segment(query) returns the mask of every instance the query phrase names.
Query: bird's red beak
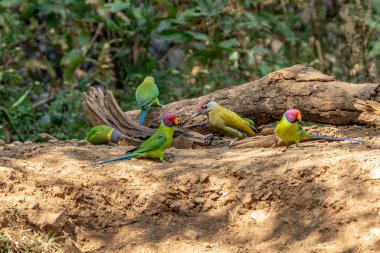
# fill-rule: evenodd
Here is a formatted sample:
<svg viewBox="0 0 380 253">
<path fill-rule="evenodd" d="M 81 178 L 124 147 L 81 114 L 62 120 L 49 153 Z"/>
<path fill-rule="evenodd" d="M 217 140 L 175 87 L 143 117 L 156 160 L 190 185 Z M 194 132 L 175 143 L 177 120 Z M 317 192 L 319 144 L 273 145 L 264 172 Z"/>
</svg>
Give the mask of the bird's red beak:
<svg viewBox="0 0 380 253">
<path fill-rule="evenodd" d="M 173 121 L 176 126 L 180 125 L 179 124 L 179 121 L 176 117 L 174 120 L 175 121 Z"/>
<path fill-rule="evenodd" d="M 297 116 L 297 120 L 299 121 L 303 121 L 302 120 L 301 114 L 298 114 Z"/>
</svg>

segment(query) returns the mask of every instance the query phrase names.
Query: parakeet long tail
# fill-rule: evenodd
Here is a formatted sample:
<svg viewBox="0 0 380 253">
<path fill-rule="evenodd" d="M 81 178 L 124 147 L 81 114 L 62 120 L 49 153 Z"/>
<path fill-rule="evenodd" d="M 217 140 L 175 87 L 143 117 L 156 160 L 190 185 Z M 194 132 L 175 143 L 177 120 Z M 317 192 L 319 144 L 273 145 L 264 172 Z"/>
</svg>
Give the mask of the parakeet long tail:
<svg viewBox="0 0 380 253">
<path fill-rule="evenodd" d="M 322 139 L 336 141 L 343 141 L 360 142 L 364 142 L 364 140 L 357 139 L 345 138 L 338 138 L 334 137 L 322 136 L 311 134 L 307 134 L 308 137 L 316 139 Z"/>
<path fill-rule="evenodd" d="M 124 156 L 122 156 L 118 158 L 113 159 L 100 162 L 95 163 L 92 165 L 101 165 L 113 162 L 124 160 L 130 159 L 136 156 L 136 154 L 135 153 L 132 153 L 128 154 Z"/>
<path fill-rule="evenodd" d="M 145 108 L 147 107 L 145 106 L 141 108 L 140 115 L 140 125 L 142 125 L 144 121 L 147 114 L 149 108 Z"/>
</svg>

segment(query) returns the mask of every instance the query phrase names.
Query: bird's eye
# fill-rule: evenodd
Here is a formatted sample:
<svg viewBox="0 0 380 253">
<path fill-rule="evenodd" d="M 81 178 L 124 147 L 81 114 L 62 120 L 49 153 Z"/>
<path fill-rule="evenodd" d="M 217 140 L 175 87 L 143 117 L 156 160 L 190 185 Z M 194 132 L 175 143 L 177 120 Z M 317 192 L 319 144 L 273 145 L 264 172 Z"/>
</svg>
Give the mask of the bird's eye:
<svg viewBox="0 0 380 253">
<path fill-rule="evenodd" d="M 202 109 L 206 109 L 207 107 L 208 106 L 203 106 Z"/>
</svg>

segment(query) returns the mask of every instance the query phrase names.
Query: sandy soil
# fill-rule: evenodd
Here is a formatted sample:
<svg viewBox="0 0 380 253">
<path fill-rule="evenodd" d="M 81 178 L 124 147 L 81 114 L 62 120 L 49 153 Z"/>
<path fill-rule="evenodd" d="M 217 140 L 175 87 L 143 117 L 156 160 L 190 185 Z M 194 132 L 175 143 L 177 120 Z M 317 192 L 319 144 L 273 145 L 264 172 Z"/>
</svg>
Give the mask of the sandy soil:
<svg viewBox="0 0 380 253">
<path fill-rule="evenodd" d="M 315 141 L 303 143 L 303 149 L 282 152 L 282 148 L 203 149 L 191 150 L 168 149 L 166 157 L 171 162 L 164 164 L 144 158 L 95 167 L 86 166 L 93 162 L 124 155 L 126 147 L 104 146 L 92 146 L 83 141 L 60 141 L 45 143 L 17 143 L 0 146 L 0 228 L 17 231 L 20 227 L 43 231 L 54 231 L 64 237 L 65 252 L 380 252 L 380 130 L 363 127 L 338 128 L 345 136 L 365 138 L 365 143 Z"/>
</svg>

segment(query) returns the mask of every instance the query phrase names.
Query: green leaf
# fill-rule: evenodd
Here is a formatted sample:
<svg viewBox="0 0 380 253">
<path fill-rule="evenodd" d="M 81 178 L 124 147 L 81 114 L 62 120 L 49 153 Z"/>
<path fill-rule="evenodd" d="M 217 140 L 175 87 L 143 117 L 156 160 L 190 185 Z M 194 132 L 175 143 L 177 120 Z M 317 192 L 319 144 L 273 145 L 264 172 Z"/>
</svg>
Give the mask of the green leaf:
<svg viewBox="0 0 380 253">
<path fill-rule="evenodd" d="M 96 18 L 98 21 L 103 23 L 109 28 L 120 35 L 124 34 L 123 33 L 123 30 L 112 20 L 106 17 L 102 17 L 96 16 L 95 20 Z"/>
<path fill-rule="evenodd" d="M 129 7 L 130 7 L 130 3 L 128 2 L 116 2 L 114 3 L 109 3 L 105 5 L 106 7 L 107 8 L 108 8 L 111 13 L 115 13 L 123 10 Z"/>
<path fill-rule="evenodd" d="M 369 57 L 372 58 L 376 56 L 380 55 L 380 40 L 378 40 L 374 45 L 372 49 L 369 53 Z"/>
<path fill-rule="evenodd" d="M 191 35 L 194 39 L 203 41 L 207 41 L 208 37 L 206 34 L 198 33 L 196 32 L 186 31 L 187 34 Z"/>
<path fill-rule="evenodd" d="M 220 43 L 219 46 L 219 47 L 224 48 L 232 48 L 234 46 L 238 46 L 239 44 L 239 42 L 234 38 L 232 39 L 226 40 Z"/>
<path fill-rule="evenodd" d="M 24 101 L 24 100 L 30 92 L 32 90 L 33 86 L 33 85 L 17 100 L 10 108 L 10 109 L 14 109 L 15 108 Z"/>
<path fill-rule="evenodd" d="M 289 41 L 294 42 L 295 42 L 296 38 L 295 34 L 294 33 L 287 23 L 283 22 L 280 22 L 277 27 L 276 30 L 284 35 Z"/>
<path fill-rule="evenodd" d="M 19 6 L 22 2 L 22 0 L 4 0 L 0 1 L 0 6 L 7 8 L 11 8 Z"/>
<path fill-rule="evenodd" d="M 163 30 L 160 34 L 160 36 L 164 39 L 171 41 L 175 43 L 182 44 L 189 42 L 193 37 L 189 34 L 183 31 L 174 29 L 166 29 L 168 30 Z"/>
<path fill-rule="evenodd" d="M 207 0 L 200 0 L 196 1 L 196 2 L 198 6 L 198 8 L 202 13 L 206 14 L 207 13 L 211 13 L 212 11 L 212 7 L 211 2 L 210 2 Z"/>
<path fill-rule="evenodd" d="M 180 14 L 179 14 L 177 18 L 172 20 L 172 23 L 181 24 L 187 24 L 188 20 L 190 20 L 192 18 L 201 16 L 203 14 L 198 13 L 194 8 L 189 8 L 191 9 L 186 9 L 185 11 Z"/>
<path fill-rule="evenodd" d="M 200 50 L 205 49 L 206 46 L 205 43 L 197 41 L 194 41 L 190 43 L 191 47 L 197 50 Z"/>
<path fill-rule="evenodd" d="M 82 30 L 79 35 L 78 37 L 79 45 L 82 47 L 88 45 L 88 44 L 90 40 L 90 33 L 86 30 Z"/>
<path fill-rule="evenodd" d="M 220 1 L 201 0 L 197 0 L 196 2 L 197 4 L 197 8 L 201 13 L 202 15 L 209 16 L 214 16 L 219 14 L 222 13 L 224 5 L 226 4 L 225 1 L 218 0 Z"/>
<path fill-rule="evenodd" d="M 73 61 L 81 56 L 81 49 L 77 48 L 74 48 L 68 53 L 64 56 L 62 58 L 60 64 L 64 66 L 68 65 Z"/>
<path fill-rule="evenodd" d="M 64 68 L 64 78 L 65 82 L 69 83 L 73 83 L 74 81 L 74 77 L 75 71 L 80 64 L 84 62 L 85 58 L 83 57 L 80 49 L 78 48 L 74 48 L 76 49 L 73 49 L 61 59 L 61 64 Z"/>
<path fill-rule="evenodd" d="M 158 24 L 158 25 L 156 29 L 157 32 L 159 33 L 163 31 L 164 30 L 170 29 L 171 25 L 171 22 L 170 22 L 166 20 L 162 21 Z"/>
</svg>

